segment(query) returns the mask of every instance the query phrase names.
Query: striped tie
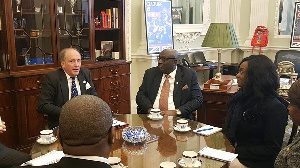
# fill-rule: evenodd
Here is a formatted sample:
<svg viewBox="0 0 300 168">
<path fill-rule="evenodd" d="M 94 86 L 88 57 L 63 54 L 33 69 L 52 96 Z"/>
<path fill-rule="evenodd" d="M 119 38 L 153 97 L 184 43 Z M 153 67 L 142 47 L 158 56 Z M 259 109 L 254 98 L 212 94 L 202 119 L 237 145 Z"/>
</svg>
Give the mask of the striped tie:
<svg viewBox="0 0 300 168">
<path fill-rule="evenodd" d="M 72 79 L 72 83 L 71 94 L 71 98 L 73 98 L 77 96 L 78 96 L 78 92 L 76 87 L 75 78 L 76 77 L 71 77 Z"/>
<path fill-rule="evenodd" d="M 159 101 L 159 107 L 161 111 L 169 110 L 168 109 L 168 102 L 170 87 L 169 79 L 170 75 L 166 75 L 165 78 L 166 78 L 162 87 L 161 93 Z"/>
</svg>

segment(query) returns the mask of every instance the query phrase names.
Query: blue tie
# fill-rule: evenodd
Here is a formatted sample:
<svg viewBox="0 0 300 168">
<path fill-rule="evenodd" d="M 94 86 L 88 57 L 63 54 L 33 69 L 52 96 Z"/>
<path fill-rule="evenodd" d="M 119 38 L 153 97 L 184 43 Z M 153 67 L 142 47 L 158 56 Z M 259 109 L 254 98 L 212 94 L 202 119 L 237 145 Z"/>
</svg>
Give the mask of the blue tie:
<svg viewBox="0 0 300 168">
<path fill-rule="evenodd" d="M 71 98 L 73 98 L 77 96 L 78 96 L 78 92 L 76 87 L 75 78 L 76 77 L 71 77 L 72 79 L 72 83 L 71 94 Z"/>
</svg>

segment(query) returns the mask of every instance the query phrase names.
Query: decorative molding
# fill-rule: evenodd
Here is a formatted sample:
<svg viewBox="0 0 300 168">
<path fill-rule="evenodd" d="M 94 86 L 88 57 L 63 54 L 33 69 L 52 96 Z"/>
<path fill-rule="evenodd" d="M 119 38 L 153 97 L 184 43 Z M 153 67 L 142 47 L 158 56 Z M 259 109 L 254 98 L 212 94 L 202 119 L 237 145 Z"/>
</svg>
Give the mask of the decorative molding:
<svg viewBox="0 0 300 168">
<path fill-rule="evenodd" d="M 265 1 L 257 0 L 252 0 L 251 3 L 251 8 L 250 21 L 250 25 L 249 34 L 246 40 L 244 45 L 249 45 L 250 47 L 251 43 L 252 37 L 256 28 L 260 25 L 264 26 L 268 26 L 268 11 L 269 5 L 268 7 L 269 1 L 270 0 L 263 0 Z"/>
<path fill-rule="evenodd" d="M 131 60 L 131 0 L 125 0 L 125 15 L 124 13 L 125 21 L 125 44 L 126 56 L 126 60 L 129 61 Z"/>
<path fill-rule="evenodd" d="M 229 14 L 230 4 L 230 0 L 216 0 L 216 18 L 215 22 L 218 23 L 228 23 L 229 21 Z"/>
<path fill-rule="evenodd" d="M 241 43 L 240 38 L 240 21 L 241 5 L 241 0 L 231 0 L 232 12 L 230 15 L 230 21 L 233 25 L 238 39 L 239 41 L 239 43 Z"/>
</svg>

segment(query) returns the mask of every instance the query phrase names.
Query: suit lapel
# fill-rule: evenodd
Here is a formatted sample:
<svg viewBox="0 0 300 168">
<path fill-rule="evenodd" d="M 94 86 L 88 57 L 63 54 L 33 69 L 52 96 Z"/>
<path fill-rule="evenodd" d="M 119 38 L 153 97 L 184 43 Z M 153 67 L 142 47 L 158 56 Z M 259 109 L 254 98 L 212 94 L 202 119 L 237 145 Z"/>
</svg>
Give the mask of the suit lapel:
<svg viewBox="0 0 300 168">
<path fill-rule="evenodd" d="M 80 71 L 78 75 L 79 85 L 80 83 L 81 95 L 87 94 L 86 93 L 86 83 L 83 83 L 83 81 L 87 82 L 85 79 L 82 71 Z"/>
<path fill-rule="evenodd" d="M 157 69 L 152 80 L 154 81 L 150 83 L 152 83 L 153 84 L 151 88 L 153 89 L 151 89 L 152 91 L 150 92 L 154 94 L 151 94 L 150 101 L 151 99 L 153 103 L 154 102 L 156 98 L 158 92 L 158 88 L 159 89 L 162 77 L 163 74 Z"/>
<path fill-rule="evenodd" d="M 178 106 L 180 102 L 180 98 L 181 96 L 177 94 L 181 93 L 179 91 L 181 84 L 182 86 L 183 74 L 180 67 L 178 66 L 177 65 L 177 70 L 175 78 L 174 88 L 173 95 L 173 100 L 176 107 L 177 107 L 177 104 Z"/>
<path fill-rule="evenodd" d="M 63 95 L 63 101 L 66 102 L 69 100 L 69 94 L 68 79 L 67 80 L 66 76 L 65 72 L 61 69 L 60 68 L 59 73 L 60 83 L 59 83 L 62 95 Z"/>
</svg>

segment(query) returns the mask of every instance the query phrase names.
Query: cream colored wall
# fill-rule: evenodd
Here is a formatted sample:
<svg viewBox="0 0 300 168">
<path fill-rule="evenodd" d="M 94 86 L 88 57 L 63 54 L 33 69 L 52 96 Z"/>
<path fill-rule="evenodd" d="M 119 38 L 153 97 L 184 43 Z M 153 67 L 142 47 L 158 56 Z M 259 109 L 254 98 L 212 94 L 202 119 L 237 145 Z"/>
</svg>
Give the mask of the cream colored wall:
<svg viewBox="0 0 300 168">
<path fill-rule="evenodd" d="M 240 16 L 240 20 L 238 24 L 240 48 L 245 52 L 244 57 L 251 55 L 251 51 L 252 47 L 249 42 L 254 34 L 254 30 L 249 30 L 251 22 L 259 19 L 259 17 L 266 17 L 268 18 L 267 22 L 265 26 L 269 29 L 269 46 L 262 48 L 262 54 L 267 55 L 270 59 L 274 60 L 276 52 L 283 49 L 289 49 L 290 42 L 290 38 L 279 38 L 281 37 L 274 38 L 275 14 L 277 0 L 268 0 L 268 6 L 262 6 L 257 2 L 261 2 L 258 0 L 253 0 L 249 1 L 241 0 L 230 0 L 231 3 L 235 1 L 241 1 L 241 7 L 239 15 Z M 132 74 L 131 83 L 132 84 L 131 91 L 131 96 L 134 103 L 135 101 L 135 97 L 142 80 L 145 70 L 158 64 L 154 57 L 146 54 L 146 45 L 145 30 L 144 11 L 143 0 L 135 0 L 131 2 L 132 7 L 131 13 L 132 18 L 131 31 L 131 49 L 132 63 L 131 70 Z M 216 49 L 209 49 L 201 48 L 203 37 L 201 37 L 194 42 L 190 44 L 191 48 L 198 48 L 203 50 L 207 59 L 217 60 L 217 53 Z M 218 16 L 216 16 L 216 5 L 220 0 L 210 0 L 210 16 L 211 22 L 214 22 Z M 231 62 L 231 51 L 233 50 L 223 49 L 221 61 L 224 62 Z M 268 11 L 267 16 L 263 16 L 259 14 L 251 14 L 251 7 L 261 8 Z M 179 49 L 181 47 L 179 42 L 175 42 L 175 49 Z M 258 47 L 256 47 L 254 54 L 258 54 Z M 231 6 L 229 12 L 232 13 Z"/>
</svg>

